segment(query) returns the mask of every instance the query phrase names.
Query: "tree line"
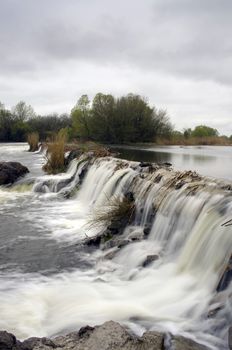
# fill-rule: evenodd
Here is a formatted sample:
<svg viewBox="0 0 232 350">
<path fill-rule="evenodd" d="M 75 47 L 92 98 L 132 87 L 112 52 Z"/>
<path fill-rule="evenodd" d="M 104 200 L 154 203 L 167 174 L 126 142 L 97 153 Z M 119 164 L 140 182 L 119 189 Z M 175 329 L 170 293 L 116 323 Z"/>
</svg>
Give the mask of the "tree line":
<svg viewBox="0 0 232 350">
<path fill-rule="evenodd" d="M 84 139 L 89 139 L 102 142 L 109 143 L 142 142 L 151 142 L 160 137 L 170 137 L 174 127 L 171 124 L 166 111 L 149 106 L 147 100 L 138 95 L 130 94 L 117 98 L 107 94 L 97 93 L 91 104 L 87 95 L 82 95 L 72 110 L 71 114 L 73 129 L 73 136 L 77 135 Z"/>
<path fill-rule="evenodd" d="M 4 105 L 0 102 L 0 142 L 22 142 L 27 140 L 27 135 L 34 132 L 38 133 L 41 141 L 44 141 L 63 128 L 70 128 L 72 124 L 71 117 L 65 114 L 60 115 L 56 114 L 42 116 L 36 115 L 33 109 L 30 105 L 27 105 L 24 101 L 20 101 L 19 103 L 10 110 L 6 109 Z"/>
<path fill-rule="evenodd" d="M 231 143 L 232 137 L 220 136 L 217 130 L 208 126 L 203 125 L 199 125 L 193 129 L 186 129 L 182 132 L 175 130 L 166 111 L 149 105 L 147 99 L 139 95 L 134 94 L 130 94 L 116 98 L 110 94 L 97 93 L 91 102 L 88 95 L 82 95 L 77 102 L 69 114 L 36 115 L 32 107 L 21 101 L 10 110 L 6 109 L 2 103 L 0 103 L 0 142 L 17 142 L 26 140 L 28 134 L 35 132 L 39 134 L 40 141 L 45 141 L 51 139 L 58 132 L 62 129 L 66 133 L 69 140 L 90 140 L 103 143 L 120 143 L 149 142 L 181 144 L 208 143 L 209 141 L 223 143 Z"/>
</svg>

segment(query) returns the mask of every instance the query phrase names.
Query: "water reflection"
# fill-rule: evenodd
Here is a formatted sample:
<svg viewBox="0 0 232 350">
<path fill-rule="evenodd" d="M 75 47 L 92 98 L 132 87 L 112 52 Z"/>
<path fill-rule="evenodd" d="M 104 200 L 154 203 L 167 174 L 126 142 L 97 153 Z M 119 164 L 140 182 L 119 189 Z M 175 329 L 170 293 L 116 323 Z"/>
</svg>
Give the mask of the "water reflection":
<svg viewBox="0 0 232 350">
<path fill-rule="evenodd" d="M 116 146 L 111 148 L 120 154 L 117 156 L 120 158 L 136 161 L 151 162 L 157 163 L 168 162 L 172 164 L 175 169 L 180 170 L 193 170 L 203 175 L 213 177 L 230 180 L 232 180 L 232 147 L 228 146 L 227 147 L 219 146 L 186 146 L 182 147 L 176 146 L 150 147 L 142 147 L 140 148 L 132 146 Z"/>
<path fill-rule="evenodd" d="M 122 159 L 126 159 L 134 161 L 152 162 L 155 163 L 167 162 L 171 162 L 172 158 L 172 155 L 168 153 L 160 152 L 153 152 L 142 150 L 137 149 L 119 148 L 114 148 L 114 150 L 118 153 L 117 157 Z"/>
</svg>

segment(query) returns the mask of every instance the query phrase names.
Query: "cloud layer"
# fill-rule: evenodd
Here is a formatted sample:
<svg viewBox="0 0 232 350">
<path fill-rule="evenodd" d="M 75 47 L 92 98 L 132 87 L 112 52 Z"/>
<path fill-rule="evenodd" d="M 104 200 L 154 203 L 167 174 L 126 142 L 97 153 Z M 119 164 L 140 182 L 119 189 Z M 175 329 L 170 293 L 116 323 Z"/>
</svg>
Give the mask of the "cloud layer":
<svg viewBox="0 0 232 350">
<path fill-rule="evenodd" d="M 232 103 L 231 99 L 232 87 L 232 46 L 230 38 L 232 31 L 232 0 L 148 0 L 144 1 L 126 0 L 40 0 L 0 0 L 0 48 L 1 52 L 0 69 L 0 100 L 7 105 L 13 105 L 22 99 L 33 105 L 38 113 L 45 113 L 55 111 L 62 112 L 69 111 L 79 96 L 84 92 L 92 96 L 99 91 L 112 93 L 118 95 L 129 92 L 139 93 L 148 97 L 151 103 L 168 110 L 172 121 L 179 129 L 201 123 L 206 123 L 218 128 L 221 133 L 232 134 Z"/>
</svg>

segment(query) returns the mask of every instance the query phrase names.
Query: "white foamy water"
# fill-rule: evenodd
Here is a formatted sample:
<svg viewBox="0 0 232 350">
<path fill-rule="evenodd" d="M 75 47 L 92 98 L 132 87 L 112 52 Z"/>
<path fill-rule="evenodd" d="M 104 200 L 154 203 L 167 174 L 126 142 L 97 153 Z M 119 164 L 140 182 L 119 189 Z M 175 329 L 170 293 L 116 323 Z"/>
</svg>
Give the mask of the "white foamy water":
<svg viewBox="0 0 232 350">
<path fill-rule="evenodd" d="M 226 334 L 231 320 L 231 287 L 218 294 L 215 290 L 232 252 L 232 242 L 231 227 L 221 226 L 231 218 L 232 207 L 231 192 L 221 189 L 212 182 L 207 184 L 204 179 L 187 180 L 179 189 L 175 189 L 176 177 L 174 173 L 164 169 L 159 169 L 153 174 L 143 173 L 136 163 L 131 162 L 129 166 L 119 160 L 108 158 L 97 160 L 89 165 L 86 174 L 82 180 L 82 172 L 88 161 L 72 162 L 67 173 L 54 176 L 43 176 L 39 173 L 33 188 L 1 189 L 0 194 L 1 215 L 12 220 L 21 220 L 20 230 L 26 225 L 33 228 L 32 232 L 28 229 L 26 239 L 36 244 L 36 235 L 45 240 L 44 244 L 36 254 L 38 265 L 32 272 L 24 272 L 24 266 L 30 266 L 31 258 L 23 262 L 20 268 L 2 270 L 0 290 L 0 328 L 13 332 L 20 338 L 32 336 L 51 336 L 76 329 L 87 324 L 95 325 L 111 319 L 128 325 L 139 334 L 146 330 L 157 329 L 187 336 L 209 346 L 213 349 L 227 349 Z M 113 196 L 121 196 L 130 191 L 134 193 L 136 206 L 136 218 L 127 227 L 122 237 L 129 238 L 142 232 L 148 224 L 151 228 L 148 238 L 133 242 L 119 249 L 111 260 L 105 259 L 106 252 L 99 249 L 84 253 L 83 259 L 91 264 L 88 268 L 74 265 L 62 266 L 75 256 L 75 247 L 88 236 L 94 236 L 99 230 L 88 227 L 89 216 L 98 208 L 107 208 L 107 201 Z M 40 263 L 43 259 L 54 260 L 54 254 L 65 254 L 60 267 L 60 272 L 43 273 Z M 143 263 L 150 254 L 159 257 L 144 269 Z M 221 309 L 217 316 L 208 319 L 208 312 L 220 305 Z M 10 232 L 11 245 L 21 232 Z M 40 153 L 31 155 L 27 153 L 22 157 L 38 157 L 37 163 L 42 161 Z M 49 257 L 49 247 L 46 251 L 46 242 L 51 245 L 51 252 Z M 6 233 L 2 238 L 2 242 L 8 239 Z M 72 192 L 71 199 L 64 198 Z M 20 245 L 16 245 L 15 250 L 20 249 Z M 10 229 L 6 223 L 5 230 Z"/>
</svg>

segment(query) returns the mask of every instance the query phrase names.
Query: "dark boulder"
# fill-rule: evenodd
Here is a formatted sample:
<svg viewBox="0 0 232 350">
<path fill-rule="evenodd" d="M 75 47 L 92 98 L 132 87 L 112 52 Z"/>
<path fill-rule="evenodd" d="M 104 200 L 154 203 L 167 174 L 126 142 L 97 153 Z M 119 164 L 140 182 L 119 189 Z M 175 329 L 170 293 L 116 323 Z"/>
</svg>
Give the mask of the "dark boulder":
<svg viewBox="0 0 232 350">
<path fill-rule="evenodd" d="M 143 267 L 147 267 L 148 266 L 153 262 L 159 259 L 159 256 L 154 254 L 155 255 L 148 255 L 142 265 Z"/>
<path fill-rule="evenodd" d="M 142 162 L 138 165 L 142 168 L 147 167 L 151 167 L 152 165 L 152 163 L 144 162 Z"/>
<path fill-rule="evenodd" d="M 182 181 L 177 182 L 175 186 L 175 188 L 176 190 L 180 189 L 184 186 L 186 182 L 184 180 L 180 180 Z"/>
<path fill-rule="evenodd" d="M 77 158 L 79 158 L 82 153 L 80 150 L 74 149 L 75 150 L 71 150 L 68 155 L 65 159 L 65 166 L 68 166 L 71 161 Z"/>
<path fill-rule="evenodd" d="M 0 185 L 5 185 L 14 183 L 19 177 L 23 176 L 29 172 L 28 168 L 17 162 L 1 162 L 0 165 Z"/>
<path fill-rule="evenodd" d="M 134 202 L 135 200 L 133 192 L 129 192 L 131 191 L 127 192 L 125 195 L 125 198 L 130 202 Z"/>
<path fill-rule="evenodd" d="M 172 163 L 168 162 L 161 162 L 163 163 L 158 163 L 159 166 L 166 167 L 171 167 L 172 165 Z"/>
<path fill-rule="evenodd" d="M 150 224 L 146 224 L 143 231 L 144 232 L 144 236 L 147 237 L 150 233 L 152 225 Z"/>
<path fill-rule="evenodd" d="M 53 341 L 48 338 L 44 337 L 43 338 L 31 337 L 24 341 L 21 345 L 20 350 L 32 350 L 36 348 L 36 347 L 40 347 L 38 348 L 45 346 L 50 349 L 55 348 L 56 348 L 56 346 L 53 342 Z"/>
<path fill-rule="evenodd" d="M 21 350 L 21 346 L 20 348 L 21 343 L 18 341 L 14 335 L 5 331 L 0 331 L 0 350 Z"/>
</svg>

